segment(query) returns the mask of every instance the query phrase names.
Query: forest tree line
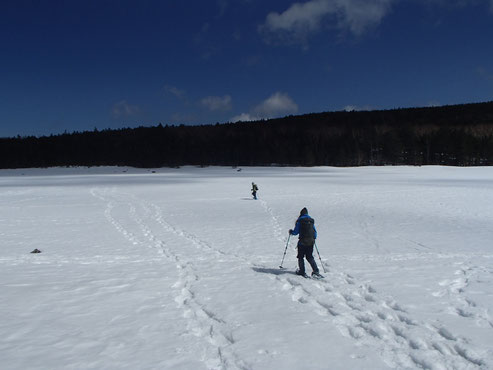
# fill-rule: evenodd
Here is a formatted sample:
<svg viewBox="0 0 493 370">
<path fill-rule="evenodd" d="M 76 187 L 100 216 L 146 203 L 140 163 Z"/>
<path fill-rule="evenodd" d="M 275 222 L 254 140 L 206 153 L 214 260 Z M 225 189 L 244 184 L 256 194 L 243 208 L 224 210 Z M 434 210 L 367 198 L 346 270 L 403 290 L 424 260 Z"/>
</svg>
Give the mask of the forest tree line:
<svg viewBox="0 0 493 370">
<path fill-rule="evenodd" d="M 300 115 L 262 121 L 190 126 L 161 125 L 113 130 L 78 132 L 39 137 L 0 138 L 0 168 L 14 168 L 68 166 L 128 166 L 153 168 L 170 166 L 195 165 L 259 166 L 274 165 L 307 166 L 324 165 L 333 166 L 396 165 L 443 165 L 466 166 L 493 165 L 493 102 L 438 107 L 398 109 L 375 111 L 332 112 Z"/>
</svg>

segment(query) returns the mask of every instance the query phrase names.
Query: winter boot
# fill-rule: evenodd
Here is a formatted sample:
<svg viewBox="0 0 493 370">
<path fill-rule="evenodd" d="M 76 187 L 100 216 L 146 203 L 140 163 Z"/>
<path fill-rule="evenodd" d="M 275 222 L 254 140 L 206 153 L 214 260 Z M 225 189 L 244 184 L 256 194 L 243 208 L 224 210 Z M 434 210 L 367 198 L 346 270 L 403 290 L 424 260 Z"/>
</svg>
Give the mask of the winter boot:
<svg viewBox="0 0 493 370">
<path fill-rule="evenodd" d="M 296 274 L 302 276 L 306 278 L 308 278 L 308 275 L 304 272 L 303 272 L 300 270 L 296 270 Z"/>
<path fill-rule="evenodd" d="M 324 278 L 323 274 L 322 276 L 318 271 L 313 271 L 311 275 L 313 276 L 311 277 L 320 278 Z"/>
</svg>

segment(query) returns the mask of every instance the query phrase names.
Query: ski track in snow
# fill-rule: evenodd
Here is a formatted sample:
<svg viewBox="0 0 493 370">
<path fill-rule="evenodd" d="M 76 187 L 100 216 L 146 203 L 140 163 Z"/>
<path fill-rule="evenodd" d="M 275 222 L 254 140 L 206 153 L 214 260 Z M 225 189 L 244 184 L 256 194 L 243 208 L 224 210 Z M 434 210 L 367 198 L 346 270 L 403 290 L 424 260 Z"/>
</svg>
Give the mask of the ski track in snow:
<svg viewBox="0 0 493 370">
<path fill-rule="evenodd" d="M 454 334 L 443 325 L 416 320 L 392 297 L 379 294 L 370 284 L 362 283 L 352 276 L 325 263 L 326 271 L 324 280 L 303 279 L 291 274 L 269 274 L 269 278 L 279 286 L 281 290 L 289 294 L 292 301 L 305 306 L 335 325 L 343 336 L 355 341 L 355 345 L 375 348 L 390 368 L 400 369 L 419 368 L 432 370 L 453 369 L 492 369 L 493 364 L 487 359 L 492 357 L 477 352 L 469 343 L 468 339 Z M 176 303 L 183 309 L 183 315 L 188 321 L 188 333 L 202 340 L 206 346 L 203 357 L 204 364 L 211 369 L 250 369 L 251 367 L 234 352 L 235 342 L 232 323 L 228 323 L 201 303 L 194 289 L 194 283 L 200 280 L 200 275 L 193 262 L 177 255 L 166 242 L 159 238 L 153 230 L 163 230 L 204 253 L 211 253 L 221 257 L 248 264 L 255 268 L 263 268 L 245 256 L 229 253 L 217 248 L 188 231 L 166 221 L 160 207 L 130 194 L 124 194 L 106 190 L 92 189 L 90 194 L 106 202 L 105 217 L 132 245 L 156 248 L 177 270 L 178 279 L 173 286 Z M 462 294 L 471 279 L 484 268 L 465 265 L 456 270 L 454 279 L 445 279 L 439 283 L 440 289 L 432 294 L 439 296 L 447 294 L 454 297 L 455 306 L 449 307 L 458 317 L 474 321 L 479 325 L 493 328 L 493 324 L 487 312 Z M 275 238 L 285 243 L 287 238 L 283 237 L 283 228 L 273 210 L 265 200 L 259 200 L 260 204 L 269 219 Z M 128 207 L 128 220 L 116 220 L 112 210 L 118 205 Z M 121 225 L 131 220 L 140 230 L 139 237 Z M 367 225 L 362 225 L 363 230 L 369 240 L 378 244 Z"/>
<path fill-rule="evenodd" d="M 203 351 L 202 360 L 207 369 L 250 369 L 251 367 L 238 357 L 232 348 L 235 343 L 234 337 L 229 325 L 215 313 L 208 309 L 204 304 L 200 302 L 194 290 L 194 283 L 198 281 L 200 277 L 194 266 L 193 262 L 185 260 L 174 253 L 167 243 L 157 237 L 152 230 L 152 223 L 158 225 L 166 231 L 190 242 L 196 247 L 220 254 L 225 253 L 214 249 L 194 236 L 167 223 L 163 218 L 160 208 L 148 202 L 141 200 L 130 194 L 119 194 L 105 190 L 92 189 L 90 194 L 106 202 L 105 217 L 132 245 L 155 248 L 163 256 L 174 265 L 177 271 L 178 279 L 172 287 L 175 292 L 175 301 L 183 311 L 183 315 L 188 321 L 188 333 L 202 340 L 206 346 Z M 115 204 L 125 204 L 128 208 L 128 216 L 139 228 L 145 240 L 141 240 L 133 233 L 126 229 L 122 225 L 112 214 Z"/>
<path fill-rule="evenodd" d="M 311 306 L 318 315 L 331 318 L 343 336 L 354 339 L 358 345 L 376 346 L 383 359 L 389 367 L 397 369 L 419 368 L 433 370 L 458 369 L 492 369 L 493 364 L 486 361 L 470 346 L 467 338 L 462 338 L 453 334 L 445 327 L 413 319 L 400 304 L 391 297 L 381 297 L 371 285 L 359 283 L 353 276 L 324 264 L 328 269 L 323 280 L 303 279 L 293 275 L 287 278 L 282 275 L 275 275 L 274 279 L 281 285 L 283 290 L 289 293 L 294 302 Z M 448 293 L 457 295 L 458 306 L 453 308 L 460 317 L 475 318 L 479 322 L 484 322 L 493 327 L 487 311 L 479 308 L 472 312 L 477 305 L 472 301 L 460 296 L 474 269 L 467 267 L 456 271 L 458 278 L 451 281 L 445 280 L 440 283 Z M 272 209 L 263 199 L 260 204 L 271 217 L 274 233 L 277 239 L 282 240 L 280 224 Z M 378 240 L 372 236 L 367 224 L 361 224 L 362 228 L 367 239 L 379 249 Z M 468 310 L 461 308 L 465 305 Z"/>
</svg>

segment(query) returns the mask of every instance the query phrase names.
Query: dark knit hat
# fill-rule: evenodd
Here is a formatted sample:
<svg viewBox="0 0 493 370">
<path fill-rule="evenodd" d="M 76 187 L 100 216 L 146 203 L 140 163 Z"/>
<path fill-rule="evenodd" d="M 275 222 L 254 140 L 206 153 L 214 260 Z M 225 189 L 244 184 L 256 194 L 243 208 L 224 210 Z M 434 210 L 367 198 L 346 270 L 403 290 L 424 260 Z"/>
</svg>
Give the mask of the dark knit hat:
<svg viewBox="0 0 493 370">
<path fill-rule="evenodd" d="M 308 214 L 308 211 L 306 207 L 304 207 L 300 212 L 300 216 L 307 214 Z"/>
</svg>

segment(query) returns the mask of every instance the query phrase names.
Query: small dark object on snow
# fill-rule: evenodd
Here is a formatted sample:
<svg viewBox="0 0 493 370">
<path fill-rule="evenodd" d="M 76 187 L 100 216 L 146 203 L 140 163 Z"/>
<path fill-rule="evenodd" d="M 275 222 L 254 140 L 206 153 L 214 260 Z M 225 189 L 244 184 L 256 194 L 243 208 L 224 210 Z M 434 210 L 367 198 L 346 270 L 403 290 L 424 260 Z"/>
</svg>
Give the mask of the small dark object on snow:
<svg viewBox="0 0 493 370">
<path fill-rule="evenodd" d="M 40 253 L 42 252 L 38 249 L 35 249 L 31 252 L 29 253 Z"/>
</svg>

